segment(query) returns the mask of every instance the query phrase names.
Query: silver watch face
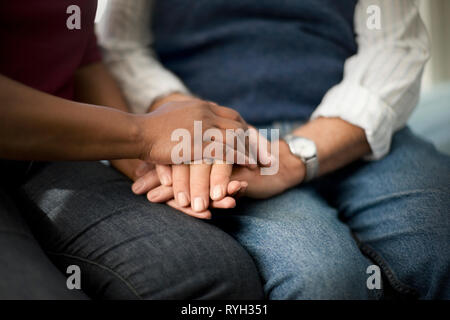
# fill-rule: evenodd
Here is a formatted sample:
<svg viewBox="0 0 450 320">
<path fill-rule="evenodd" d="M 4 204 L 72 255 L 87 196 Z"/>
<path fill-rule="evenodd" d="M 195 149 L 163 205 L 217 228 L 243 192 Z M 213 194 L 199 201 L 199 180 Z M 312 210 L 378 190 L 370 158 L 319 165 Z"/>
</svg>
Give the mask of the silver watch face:
<svg viewBox="0 0 450 320">
<path fill-rule="evenodd" d="M 316 154 L 316 147 L 314 142 L 308 139 L 300 137 L 295 137 L 292 142 L 291 142 L 295 150 L 295 153 L 306 159 L 308 159 L 315 156 Z"/>
</svg>

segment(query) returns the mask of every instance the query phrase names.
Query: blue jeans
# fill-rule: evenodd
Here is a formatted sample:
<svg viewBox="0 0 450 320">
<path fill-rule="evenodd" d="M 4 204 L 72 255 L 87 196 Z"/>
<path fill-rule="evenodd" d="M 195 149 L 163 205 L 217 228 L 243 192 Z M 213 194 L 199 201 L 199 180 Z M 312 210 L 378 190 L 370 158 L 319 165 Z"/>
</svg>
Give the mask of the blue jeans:
<svg viewBox="0 0 450 320">
<path fill-rule="evenodd" d="M 432 145 L 415 136 L 407 127 L 394 135 L 390 154 L 384 159 L 374 162 L 359 161 L 345 168 L 311 183 L 301 185 L 273 198 L 265 200 L 240 200 L 234 211 L 216 212 L 213 222 L 232 235 L 244 246 L 254 259 L 262 277 L 266 295 L 271 299 L 356 299 L 379 298 L 383 290 L 369 290 L 366 283 L 369 276 L 366 272 L 368 266 L 375 264 L 379 266 L 392 287 L 401 293 L 425 299 L 439 298 L 450 299 L 450 158 L 436 151 Z"/>
</svg>

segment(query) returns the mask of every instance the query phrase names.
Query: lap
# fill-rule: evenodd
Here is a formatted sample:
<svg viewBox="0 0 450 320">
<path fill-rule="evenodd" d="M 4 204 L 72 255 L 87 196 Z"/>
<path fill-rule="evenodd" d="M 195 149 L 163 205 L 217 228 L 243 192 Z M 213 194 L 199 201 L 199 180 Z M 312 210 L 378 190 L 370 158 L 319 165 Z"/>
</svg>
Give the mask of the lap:
<svg viewBox="0 0 450 320">
<path fill-rule="evenodd" d="M 38 236 L 45 248 L 59 265 L 68 264 L 79 264 L 86 276 L 82 280 L 87 292 L 94 297 L 118 299 L 122 298 L 191 299 L 214 298 L 261 298 L 259 279 L 253 262 L 243 248 L 232 238 L 216 227 L 180 213 L 165 205 L 151 204 L 143 197 L 137 197 L 130 191 L 130 182 L 123 176 L 111 168 L 95 162 L 76 163 L 52 163 L 42 169 L 23 186 L 23 193 L 37 213 L 33 221 Z"/>
<path fill-rule="evenodd" d="M 88 299 L 83 293 L 78 291 L 70 291 L 66 286 L 66 279 L 63 275 L 50 261 L 39 246 L 37 242 L 34 238 L 11 197 L 0 186 L 0 273 L 1 277 L 0 284 L 0 299 Z"/>
<path fill-rule="evenodd" d="M 397 133 L 393 138 L 391 152 L 384 159 L 374 162 L 359 162 L 324 178 L 316 182 L 316 186 L 327 201 L 337 208 L 343 221 L 349 226 L 362 243 L 362 248 L 385 269 L 394 287 L 400 291 L 415 294 L 424 298 L 442 297 L 450 294 L 444 287 L 448 285 L 448 276 L 450 269 L 450 158 L 438 152 L 431 144 L 417 137 L 407 128 Z M 436 267 L 430 269 L 430 264 Z"/>
<path fill-rule="evenodd" d="M 374 162 L 359 162 L 310 184 L 303 185 L 271 199 L 263 200 L 246 200 L 231 214 L 227 213 L 219 214 L 216 223 L 239 240 L 253 256 L 265 282 L 265 290 L 273 297 L 298 297 L 302 298 L 338 295 L 342 292 L 332 289 L 322 283 L 336 283 L 341 289 L 343 282 L 350 286 L 365 285 L 366 276 L 365 271 L 369 264 L 376 263 L 382 267 L 395 290 L 408 294 L 419 294 L 422 298 L 445 297 L 450 268 L 449 259 L 449 198 L 449 158 L 437 152 L 432 145 L 413 135 L 407 128 L 394 135 L 391 153 L 384 159 Z M 360 287 L 345 290 L 363 298 L 364 293 Z M 314 282 L 313 289 L 307 288 L 308 281 Z M 364 255 L 370 256 L 371 260 L 366 259 Z M 351 235 L 356 235 L 356 243 Z M 364 256 L 358 248 L 363 248 Z M 435 264 L 433 270 L 428 267 Z"/>
<path fill-rule="evenodd" d="M 390 153 L 383 159 L 372 162 L 360 161 L 345 168 L 318 180 L 316 184 L 330 202 L 342 212 L 351 213 L 354 206 L 370 201 L 404 193 L 434 193 L 440 198 L 446 198 L 450 184 L 450 157 L 437 151 L 433 145 L 414 135 L 407 127 L 406 128 L 394 135 Z"/>
<path fill-rule="evenodd" d="M 253 257 L 262 276 L 268 296 L 273 299 L 363 299 L 376 297 L 379 292 L 369 292 L 366 286 L 366 269 L 372 263 L 361 254 L 349 228 L 338 219 L 337 211 L 331 207 L 309 186 L 292 189 L 278 196 L 264 200 L 242 199 L 236 208 L 230 212 L 215 213 L 213 222 L 234 236 L 248 251 Z"/>
</svg>

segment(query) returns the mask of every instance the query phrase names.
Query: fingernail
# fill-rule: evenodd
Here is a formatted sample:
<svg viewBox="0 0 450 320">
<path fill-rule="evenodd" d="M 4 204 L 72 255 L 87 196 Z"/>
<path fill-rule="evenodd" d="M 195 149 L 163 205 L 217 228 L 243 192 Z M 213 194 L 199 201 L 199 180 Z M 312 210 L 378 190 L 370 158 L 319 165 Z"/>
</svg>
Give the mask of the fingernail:
<svg viewBox="0 0 450 320">
<path fill-rule="evenodd" d="M 164 174 L 161 178 L 161 181 L 162 185 L 169 186 L 171 185 L 171 178 L 169 176 L 165 175 Z"/>
<path fill-rule="evenodd" d="M 149 192 L 147 196 L 150 201 L 156 201 L 160 194 L 160 192 L 158 191 L 151 191 L 153 192 Z"/>
<path fill-rule="evenodd" d="M 144 188 L 145 184 L 145 182 L 141 180 L 137 180 L 132 186 L 132 190 L 134 193 L 138 193 Z"/>
<path fill-rule="evenodd" d="M 179 192 L 177 196 L 177 199 L 178 203 L 181 207 L 185 207 L 189 205 L 189 201 L 187 195 L 183 192 Z"/>
<path fill-rule="evenodd" d="M 212 199 L 214 200 L 218 200 L 222 198 L 223 193 L 222 191 L 222 187 L 219 185 L 218 185 L 213 188 L 213 190 Z"/>
<path fill-rule="evenodd" d="M 199 212 L 201 212 L 205 210 L 205 204 L 204 200 L 200 197 L 198 197 L 194 199 L 194 211 Z"/>
</svg>

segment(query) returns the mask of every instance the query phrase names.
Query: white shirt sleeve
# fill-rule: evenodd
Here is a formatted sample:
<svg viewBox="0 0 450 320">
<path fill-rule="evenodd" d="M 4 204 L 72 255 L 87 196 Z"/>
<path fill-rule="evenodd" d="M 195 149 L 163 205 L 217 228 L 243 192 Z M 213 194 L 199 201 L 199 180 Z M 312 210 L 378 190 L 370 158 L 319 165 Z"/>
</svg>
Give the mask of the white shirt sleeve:
<svg viewBox="0 0 450 320">
<path fill-rule="evenodd" d="M 394 132 L 405 125 L 409 116 L 417 104 L 420 92 L 421 78 L 424 66 L 430 55 L 428 35 L 419 14 L 419 5 L 417 0 L 360 0 L 357 4 L 355 11 L 354 21 L 358 52 L 345 62 L 343 80 L 329 90 L 313 114 L 312 119 L 319 117 L 337 117 L 364 129 L 368 141 L 371 147 L 372 154 L 365 159 L 374 160 L 379 159 L 389 152 L 392 136 Z M 379 29 L 369 28 L 376 25 L 369 23 L 375 20 L 369 20 L 379 8 L 381 24 Z"/>
<path fill-rule="evenodd" d="M 122 89 L 131 109 L 135 113 L 145 113 L 156 98 L 174 92 L 188 93 L 187 89 L 175 75 L 161 65 L 152 49 L 151 12 L 153 1 L 149 0 L 109 0 L 107 9 L 97 27 L 99 42 L 104 52 L 104 59 L 110 70 L 118 81 Z"/>
</svg>

